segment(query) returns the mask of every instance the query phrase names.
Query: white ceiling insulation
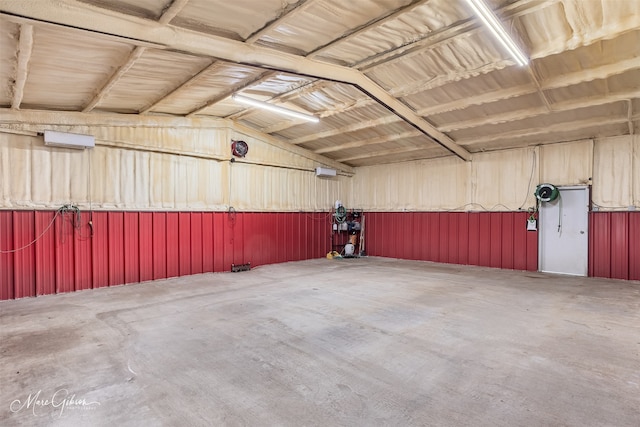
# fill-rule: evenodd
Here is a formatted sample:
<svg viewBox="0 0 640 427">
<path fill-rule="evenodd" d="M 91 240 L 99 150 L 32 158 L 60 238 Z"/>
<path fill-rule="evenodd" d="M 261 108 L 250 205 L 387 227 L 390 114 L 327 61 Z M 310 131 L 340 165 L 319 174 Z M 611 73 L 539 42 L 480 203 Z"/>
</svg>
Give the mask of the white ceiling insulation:
<svg viewBox="0 0 640 427">
<path fill-rule="evenodd" d="M 531 59 L 530 65 L 519 68 L 471 12 L 464 0 L 219 0 L 0 0 L 0 109 L 16 113 L 31 110 L 227 118 L 278 139 L 351 166 L 360 166 L 454 155 L 468 161 L 478 152 L 632 133 L 640 131 L 640 0 L 492 0 L 487 2 Z M 235 92 L 321 118 L 319 123 L 310 123 L 238 104 L 230 98 Z"/>
</svg>

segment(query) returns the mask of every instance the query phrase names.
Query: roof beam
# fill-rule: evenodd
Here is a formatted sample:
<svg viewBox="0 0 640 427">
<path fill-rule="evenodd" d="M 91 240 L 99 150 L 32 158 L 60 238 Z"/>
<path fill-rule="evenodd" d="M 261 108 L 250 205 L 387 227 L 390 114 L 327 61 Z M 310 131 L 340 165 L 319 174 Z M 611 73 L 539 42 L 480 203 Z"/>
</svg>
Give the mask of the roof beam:
<svg viewBox="0 0 640 427">
<path fill-rule="evenodd" d="M 299 0 L 297 3 L 284 9 L 280 15 L 263 27 L 255 32 L 244 41 L 249 44 L 253 44 L 254 43 L 261 38 L 264 34 L 280 25 L 284 20 L 290 18 L 294 13 L 298 13 L 303 11 L 309 8 L 313 4 L 313 0 Z"/>
<path fill-rule="evenodd" d="M 161 24 L 167 24 L 177 16 L 187 4 L 190 0 L 173 0 L 169 6 L 164 10 L 158 21 Z"/>
<path fill-rule="evenodd" d="M 330 110 L 324 110 L 317 116 L 320 118 L 330 117 L 337 114 L 364 107 L 369 105 L 376 104 L 376 102 L 369 98 L 362 98 L 354 102 L 331 108 Z M 262 129 L 263 132 L 268 133 L 273 133 L 281 131 L 297 125 L 299 124 L 308 123 L 299 119 L 287 119 Z"/>
<path fill-rule="evenodd" d="M 325 80 L 313 80 L 291 90 L 274 96 L 268 99 L 271 101 L 285 101 L 295 97 L 301 94 L 317 90 L 325 86 L 329 83 Z M 254 107 L 244 107 L 244 109 L 225 118 L 227 118 L 236 120 L 251 114 L 259 110 Z"/>
<path fill-rule="evenodd" d="M 603 79 L 629 71 L 640 68 L 640 58 L 633 58 L 615 64 L 611 64 L 557 76 L 541 81 L 540 86 L 541 90 L 548 90 L 561 88 L 579 84 L 588 81 Z M 450 111 L 463 109 L 473 105 L 479 105 L 498 101 L 514 97 L 536 93 L 537 89 L 534 84 L 527 84 L 496 91 L 482 94 L 420 109 L 416 112 L 422 116 L 438 114 Z"/>
<path fill-rule="evenodd" d="M 629 71 L 640 68 L 640 56 L 610 64 L 603 65 L 592 69 L 586 69 L 573 73 L 551 77 L 541 82 L 541 86 L 545 90 L 565 87 L 579 83 L 590 81 L 598 79 L 603 79 Z"/>
<path fill-rule="evenodd" d="M 53 2 L 38 2 L 38 7 L 32 7 L 32 3 L 19 0 L 5 0 L 0 4 L 1 16 L 9 18 L 14 15 L 25 16 L 43 22 L 84 29 L 95 32 L 108 34 L 122 38 L 125 42 L 129 39 L 148 41 L 164 45 L 168 48 L 199 55 L 205 55 L 233 62 L 273 69 L 356 85 L 390 110 L 463 160 L 471 160 L 471 154 L 446 135 L 440 132 L 431 124 L 415 113 L 411 108 L 392 96 L 376 83 L 357 70 L 345 67 L 305 58 L 300 56 L 203 33 L 199 33 L 124 14 L 120 12 L 91 6 L 77 0 L 57 0 Z"/>
<path fill-rule="evenodd" d="M 407 152 L 422 151 L 435 148 L 437 147 L 435 145 L 430 147 L 425 146 L 419 147 L 404 147 L 382 150 L 345 157 L 340 158 L 335 160 L 341 162 L 345 162 L 349 161 L 356 160 L 366 159 L 374 157 L 390 156 L 391 155 L 409 153 Z"/>
<path fill-rule="evenodd" d="M 135 63 L 142 55 L 146 49 L 145 47 L 137 46 L 131 51 L 126 60 L 110 77 L 107 81 L 82 110 L 82 112 L 89 112 L 95 108 L 108 94 L 110 91 L 120 79 Z"/>
<path fill-rule="evenodd" d="M 471 18 L 453 25 L 428 33 L 424 37 L 413 42 L 366 59 L 355 64 L 355 67 L 363 71 L 368 71 L 379 66 L 392 63 L 396 61 L 408 59 L 408 55 L 413 55 L 419 53 L 424 50 L 449 41 L 454 38 L 459 36 L 481 28 L 480 24 L 475 20 Z M 545 2 L 541 2 L 537 0 L 519 0 L 500 9 L 496 12 L 500 17 L 507 18 L 511 18 L 528 14 L 540 9 L 547 7 L 560 0 L 552 0 Z"/>
<path fill-rule="evenodd" d="M 552 133 L 558 133 L 593 127 L 597 127 L 605 125 L 627 123 L 628 119 L 626 116 L 622 117 L 613 117 L 605 118 L 599 117 L 556 124 L 544 127 L 535 128 L 531 128 L 524 131 L 518 130 L 504 133 L 487 135 L 477 138 L 458 139 L 458 143 L 462 144 L 467 147 L 471 147 L 474 145 L 502 140 L 512 140 L 524 137 L 542 135 Z"/>
<path fill-rule="evenodd" d="M 626 101 L 630 98 L 640 97 L 640 90 L 629 93 L 623 93 L 606 96 L 604 97 L 598 96 L 568 101 L 550 105 L 551 111 L 544 107 L 537 107 L 511 111 L 506 113 L 448 124 L 438 127 L 442 132 L 449 132 L 457 130 L 472 128 L 489 125 L 517 121 L 548 114 L 556 112 L 561 112 L 596 106 L 609 104 L 622 101 Z"/>
<path fill-rule="evenodd" d="M 428 77 L 422 80 L 417 80 L 405 85 L 396 87 L 390 90 L 390 94 L 396 97 L 402 97 L 425 91 L 442 86 L 446 84 L 476 76 L 480 74 L 484 74 L 505 68 L 513 64 L 512 59 L 508 59 L 486 64 L 480 67 L 475 69 L 453 72 L 435 77 Z"/>
<path fill-rule="evenodd" d="M 228 88 L 221 93 L 197 107 L 197 108 L 186 114 L 187 117 L 191 117 L 198 114 L 219 102 L 227 98 L 236 92 L 248 87 L 270 79 L 278 72 L 270 71 L 263 71 L 262 73 L 250 79 L 241 82 Z"/>
<path fill-rule="evenodd" d="M 160 104 L 166 100 L 170 98 L 176 94 L 180 91 L 192 85 L 193 84 L 204 75 L 214 70 L 220 66 L 221 62 L 219 61 L 214 61 L 192 77 L 161 97 L 157 100 L 151 104 L 143 108 L 139 113 L 143 114 L 147 113 L 152 110 Z"/>
<path fill-rule="evenodd" d="M 432 0 L 414 0 L 408 5 L 391 12 L 391 13 L 377 18 L 369 22 L 357 30 L 316 49 L 308 54 L 306 58 L 312 58 L 317 56 L 328 50 L 336 45 L 350 40 L 376 27 L 378 27 L 424 4 Z"/>
<path fill-rule="evenodd" d="M 318 154 L 323 154 L 331 152 L 339 151 L 373 145 L 381 144 L 398 140 L 416 137 L 423 134 L 417 130 L 412 130 L 406 132 L 360 140 L 354 141 L 347 143 L 326 147 L 319 149 L 313 151 Z"/>
<path fill-rule="evenodd" d="M 451 111 L 464 109 L 476 105 L 481 105 L 511 98 L 535 93 L 537 89 L 531 82 L 527 84 L 521 85 L 499 90 L 487 92 L 479 95 L 458 99 L 442 104 L 438 104 L 417 110 L 417 113 L 422 116 L 426 116 L 443 113 Z"/>
<path fill-rule="evenodd" d="M 33 45 L 33 26 L 28 24 L 22 24 L 20 27 L 20 31 L 18 49 L 18 53 L 15 82 L 14 87 L 11 108 L 15 109 L 19 109 L 24 95 L 24 90 L 28 74 L 28 66 L 31 56 Z"/>
<path fill-rule="evenodd" d="M 296 145 L 341 134 L 384 125 L 401 121 L 399 117 L 393 115 L 377 119 L 353 124 L 339 128 L 326 131 L 290 140 L 289 142 Z"/>
</svg>

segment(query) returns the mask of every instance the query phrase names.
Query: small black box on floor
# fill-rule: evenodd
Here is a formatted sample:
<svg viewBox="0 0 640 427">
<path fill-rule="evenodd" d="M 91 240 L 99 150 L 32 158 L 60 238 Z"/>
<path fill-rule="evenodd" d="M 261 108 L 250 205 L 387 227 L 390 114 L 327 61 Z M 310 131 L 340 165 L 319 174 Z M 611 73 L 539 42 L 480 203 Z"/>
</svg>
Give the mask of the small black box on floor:
<svg viewBox="0 0 640 427">
<path fill-rule="evenodd" d="M 247 264 L 240 264 L 238 265 L 232 264 L 231 272 L 235 272 L 250 271 L 250 263 L 245 263 Z"/>
</svg>

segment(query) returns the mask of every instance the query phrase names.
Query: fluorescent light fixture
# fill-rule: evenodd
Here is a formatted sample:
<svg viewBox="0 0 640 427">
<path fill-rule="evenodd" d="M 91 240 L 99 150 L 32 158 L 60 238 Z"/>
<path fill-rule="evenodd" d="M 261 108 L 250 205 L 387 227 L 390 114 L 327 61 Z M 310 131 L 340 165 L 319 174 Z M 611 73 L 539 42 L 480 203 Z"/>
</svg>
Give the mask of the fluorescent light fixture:
<svg viewBox="0 0 640 427">
<path fill-rule="evenodd" d="M 528 65 L 528 59 L 526 56 L 505 30 L 495 14 L 491 10 L 484 2 L 483 0 L 466 0 L 471 7 L 498 40 L 520 66 Z"/>
<path fill-rule="evenodd" d="M 236 94 L 232 95 L 232 99 L 237 102 L 268 110 L 285 115 L 294 117 L 312 122 L 319 122 L 319 119 L 317 117 L 278 106 L 251 98 Z"/>
</svg>

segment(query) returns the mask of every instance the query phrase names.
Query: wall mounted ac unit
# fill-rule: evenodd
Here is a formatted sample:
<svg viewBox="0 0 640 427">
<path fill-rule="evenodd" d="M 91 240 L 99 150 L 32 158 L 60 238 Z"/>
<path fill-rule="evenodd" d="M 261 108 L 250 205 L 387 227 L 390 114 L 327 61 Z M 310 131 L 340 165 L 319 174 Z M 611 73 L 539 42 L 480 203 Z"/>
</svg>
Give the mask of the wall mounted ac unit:
<svg viewBox="0 0 640 427">
<path fill-rule="evenodd" d="M 319 177 L 335 177 L 337 173 L 336 169 L 332 169 L 321 167 L 316 167 L 316 176 Z"/>
<path fill-rule="evenodd" d="M 95 148 L 95 137 L 90 135 L 86 135 L 44 130 L 44 142 L 46 146 L 60 147 L 67 148 L 78 149 Z"/>
</svg>

